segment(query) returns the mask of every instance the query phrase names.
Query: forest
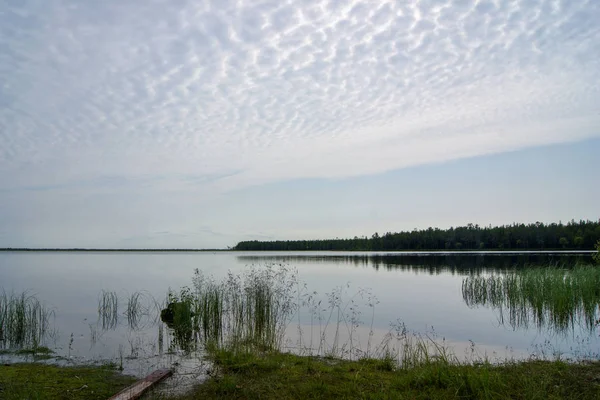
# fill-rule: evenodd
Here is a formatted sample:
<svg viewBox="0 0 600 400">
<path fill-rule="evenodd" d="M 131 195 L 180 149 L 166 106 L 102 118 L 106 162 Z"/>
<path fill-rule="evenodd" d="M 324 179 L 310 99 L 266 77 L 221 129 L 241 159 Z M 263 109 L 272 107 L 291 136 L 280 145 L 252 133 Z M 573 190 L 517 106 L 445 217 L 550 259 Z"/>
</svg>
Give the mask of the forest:
<svg viewBox="0 0 600 400">
<path fill-rule="evenodd" d="M 593 250 L 596 243 L 600 238 L 600 220 L 596 221 L 583 220 L 577 221 L 573 220 L 565 224 L 561 222 L 546 224 L 539 222 L 528 224 L 516 224 L 491 227 L 473 224 L 445 229 L 436 228 L 380 234 L 376 232 L 370 237 L 365 236 L 344 239 L 269 241 L 241 241 L 231 250 L 248 251 L 367 251 L 449 250 Z"/>
</svg>

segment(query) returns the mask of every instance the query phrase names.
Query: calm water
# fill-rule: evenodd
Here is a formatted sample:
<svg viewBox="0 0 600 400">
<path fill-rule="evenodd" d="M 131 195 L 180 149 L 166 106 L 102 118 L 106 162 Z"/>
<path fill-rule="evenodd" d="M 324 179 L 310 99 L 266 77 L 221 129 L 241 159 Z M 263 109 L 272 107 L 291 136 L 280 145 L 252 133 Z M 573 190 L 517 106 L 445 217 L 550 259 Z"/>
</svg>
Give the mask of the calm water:
<svg viewBox="0 0 600 400">
<path fill-rule="evenodd" d="M 590 254 L 551 254 L 523 253 L 519 254 L 467 253 L 449 254 L 407 253 L 241 253 L 237 252 L 199 253 L 172 252 L 168 253 L 105 253 L 101 252 L 61 253 L 54 252 L 36 253 L 0 252 L 0 286 L 7 292 L 28 290 L 55 311 L 54 326 L 58 332 L 46 341 L 58 354 L 74 360 L 123 360 L 128 371 L 141 375 L 153 368 L 174 362 L 178 355 L 169 353 L 158 342 L 160 323 L 154 323 L 149 316 L 134 330 L 122 321 L 116 329 L 102 330 L 98 322 L 98 296 L 103 289 L 119 292 L 120 307 L 124 307 L 127 296 L 135 292 L 144 292 L 145 298 L 163 301 L 168 290 L 191 286 L 194 268 L 217 278 L 225 276 L 228 271 L 241 272 L 251 265 L 284 264 L 297 269 L 300 281 L 304 282 L 309 292 L 315 292 L 325 300 L 335 288 L 342 287 L 344 302 L 354 299 L 362 313 L 361 318 L 365 325 L 357 330 L 363 342 L 368 335 L 373 310 L 368 306 L 368 300 L 357 295 L 361 289 L 370 289 L 378 301 L 374 309 L 373 329 L 379 341 L 389 331 L 391 322 L 400 321 L 412 332 L 434 335 L 452 347 L 457 354 L 464 353 L 474 342 L 478 353 L 500 358 L 511 357 L 519 358 L 542 352 L 549 355 L 556 350 L 577 357 L 600 352 L 599 334 L 575 325 L 568 333 L 559 334 L 551 330 L 508 326 L 501 323 L 497 311 L 484 307 L 469 307 L 463 299 L 461 286 L 464 278 L 470 274 L 501 274 L 514 269 L 557 263 L 573 264 L 578 261 L 591 262 Z M 289 327 L 289 343 L 292 347 L 298 340 L 298 324 L 302 328 L 305 345 L 309 339 L 310 314 L 303 311 Z"/>
</svg>

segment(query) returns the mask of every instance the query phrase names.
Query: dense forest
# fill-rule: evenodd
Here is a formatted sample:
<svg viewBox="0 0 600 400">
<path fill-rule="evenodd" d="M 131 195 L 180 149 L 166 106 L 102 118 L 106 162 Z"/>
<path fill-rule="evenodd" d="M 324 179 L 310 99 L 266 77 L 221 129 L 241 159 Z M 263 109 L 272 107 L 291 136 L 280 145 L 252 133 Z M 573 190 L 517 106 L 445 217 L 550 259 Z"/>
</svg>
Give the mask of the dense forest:
<svg viewBox="0 0 600 400">
<path fill-rule="evenodd" d="M 540 222 L 529 224 L 518 224 L 484 227 L 474 224 L 448 229 L 431 228 L 393 233 L 389 232 L 382 235 L 376 233 L 369 237 L 356 237 L 349 239 L 305 240 L 283 241 L 241 241 L 232 250 L 248 251 L 325 250 L 354 251 L 390 251 L 413 250 L 575 250 L 593 250 L 595 244 L 600 238 L 600 221 L 571 221 L 566 224 L 560 223 L 545 224 Z"/>
</svg>

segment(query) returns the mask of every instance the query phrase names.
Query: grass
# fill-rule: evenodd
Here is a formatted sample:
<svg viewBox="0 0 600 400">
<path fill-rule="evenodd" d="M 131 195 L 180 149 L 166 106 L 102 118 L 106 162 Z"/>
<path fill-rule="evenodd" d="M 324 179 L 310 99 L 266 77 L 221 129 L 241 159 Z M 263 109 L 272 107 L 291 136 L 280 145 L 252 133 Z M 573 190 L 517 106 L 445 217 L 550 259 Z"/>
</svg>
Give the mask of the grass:
<svg viewBox="0 0 600 400">
<path fill-rule="evenodd" d="M 41 303 L 36 297 L 25 292 L 17 294 L 13 293 L 9 295 L 3 290 L 0 294 L 0 348 L 20 348 L 24 347 L 37 348 L 43 343 L 46 337 L 51 331 L 51 322 L 54 312 Z"/>
<path fill-rule="evenodd" d="M 118 304 L 119 302 L 117 293 L 113 291 L 108 291 L 102 290 L 99 296 L 98 305 L 98 311 L 99 321 L 103 330 L 116 329 L 118 322 Z"/>
<path fill-rule="evenodd" d="M 149 325 L 155 324 L 159 321 L 157 317 L 151 319 L 150 316 L 155 311 L 160 310 L 160 307 L 157 302 L 149 293 L 136 291 L 131 294 L 127 297 L 126 308 L 124 312 L 128 326 L 132 330 L 137 330 L 145 328 Z"/>
<path fill-rule="evenodd" d="M 166 308 L 162 310 L 161 317 L 173 330 L 175 343 L 185 350 L 189 350 L 200 341 L 203 345 L 246 351 L 252 349 L 259 349 L 263 350 L 280 348 L 286 328 L 297 309 L 294 304 L 291 290 L 296 281 L 294 273 L 284 267 L 278 268 L 267 267 L 263 269 L 250 269 L 243 275 L 235 275 L 231 273 L 220 283 L 203 275 L 196 269 L 193 281 L 193 289 L 185 287 L 178 293 L 169 292 Z"/>
<path fill-rule="evenodd" d="M 9 400 L 35 399 L 39 400 L 52 399 L 100 399 L 104 400 L 115 394 L 135 381 L 133 377 L 118 374 L 113 366 L 91 367 L 63 367 L 34 363 L 27 364 L 16 364 L 0 366 L 0 399 Z"/>
<path fill-rule="evenodd" d="M 559 332 L 565 333 L 577 326 L 583 326 L 591 331 L 598 324 L 597 320 L 600 303 L 600 267 L 588 266 L 577 266 L 572 269 L 554 267 L 527 269 L 498 276 L 471 276 L 464 279 L 462 286 L 463 299 L 470 306 L 488 306 L 498 310 L 501 322 L 508 323 L 512 328 L 527 327 L 532 323 L 539 328 L 547 327 Z"/>
<path fill-rule="evenodd" d="M 454 364 L 442 359 L 433 359 L 400 369 L 388 359 L 340 360 L 272 352 L 265 355 L 234 352 L 222 350 L 214 353 L 215 368 L 207 382 L 196 387 L 192 393 L 167 398 L 180 400 L 203 399 L 376 399 L 594 399 L 600 398 L 600 363 L 570 364 L 560 361 L 532 361 L 494 365 L 487 363 Z M 147 398 L 161 398 L 158 394 Z"/>
<path fill-rule="evenodd" d="M 32 348 L 23 348 L 16 350 L 10 350 L 4 349 L 0 350 L 0 355 L 13 355 L 28 356 L 32 356 L 35 361 L 41 360 L 45 360 L 50 359 L 54 357 L 54 353 L 50 348 L 43 346 Z"/>
<path fill-rule="evenodd" d="M 197 341 L 203 344 L 214 366 L 207 381 L 187 394 L 168 397 L 181 400 L 211 398 L 244 399 L 366 398 L 373 399 L 600 399 L 600 362 L 568 363 L 558 359 L 554 361 L 530 360 L 497 364 L 478 358 L 474 350 L 470 360 L 459 360 L 437 337 L 409 334 L 402 323 L 392 324 L 389 332 L 378 346 L 372 346 L 374 311 L 377 300 L 369 291 L 362 289 L 348 298 L 346 288 L 341 286 L 328 293 L 325 301 L 299 285 L 295 275 L 284 269 L 252 270 L 244 276 L 230 274 L 226 280 L 218 283 L 196 272 L 193 289 L 184 288 L 180 295 L 170 297 L 171 304 L 180 304 L 183 325 L 191 328 Z M 528 323 L 532 317 L 539 327 L 549 323 L 559 329 L 566 329 L 580 319 L 591 327 L 597 312 L 600 283 L 600 269 L 578 267 L 571 270 L 556 268 L 528 270 L 497 277 L 472 276 L 463 281 L 463 297 L 470 306 L 491 305 L 508 314 L 512 324 Z M 299 345 L 294 354 L 282 352 L 283 334 L 294 316 L 298 316 Z M 361 298 L 370 309 L 371 332 L 366 349 L 361 349 L 355 329 L 362 323 Z M 300 307 L 309 309 L 309 340 L 302 337 Z M 317 333 L 317 343 L 313 345 L 313 328 Z M 155 393 L 148 398 L 165 398 Z"/>
<path fill-rule="evenodd" d="M 134 330 L 138 328 L 143 311 L 142 300 L 142 293 L 138 292 L 135 292 L 128 297 L 127 302 L 125 313 L 128 323 L 129 327 Z"/>
<path fill-rule="evenodd" d="M 148 323 L 152 324 L 158 322 L 155 320 L 152 321 L 148 320 L 151 313 L 159 308 L 156 301 L 150 294 L 143 292 L 133 292 L 124 299 L 120 299 L 116 291 L 102 290 L 98 297 L 98 325 L 103 331 L 116 329 L 119 324 L 119 307 L 124 304 L 125 308 L 121 315 L 125 317 L 128 326 L 130 330 L 138 330 L 147 327 Z"/>
<path fill-rule="evenodd" d="M 192 288 L 184 287 L 177 293 L 168 293 L 167 306 L 161 312 L 161 318 L 173 332 L 174 344 L 185 350 L 191 350 L 199 344 L 208 348 L 227 349 L 237 352 L 261 352 L 281 349 L 289 345 L 304 354 L 355 358 L 374 354 L 377 350 L 372 347 L 371 340 L 375 306 L 378 302 L 369 290 L 360 289 L 352 295 L 348 295 L 349 285 L 340 286 L 321 297 L 315 292 L 309 292 L 305 285 L 301 285 L 297 277 L 297 271 L 278 264 L 261 268 L 251 267 L 241 274 L 230 273 L 222 281 L 216 281 L 196 270 Z M 370 310 L 370 330 L 369 343 L 361 343 L 357 330 L 363 323 L 361 307 L 366 305 Z M 299 343 L 286 342 L 286 332 L 297 317 Z M 310 331 L 302 331 L 308 324 Z"/>
</svg>

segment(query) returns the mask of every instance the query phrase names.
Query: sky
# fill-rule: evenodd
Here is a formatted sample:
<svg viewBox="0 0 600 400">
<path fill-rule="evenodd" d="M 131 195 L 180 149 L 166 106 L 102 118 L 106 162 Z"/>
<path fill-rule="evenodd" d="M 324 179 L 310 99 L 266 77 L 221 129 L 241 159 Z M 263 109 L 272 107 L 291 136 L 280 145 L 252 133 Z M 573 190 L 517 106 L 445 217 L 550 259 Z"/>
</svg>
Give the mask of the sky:
<svg viewBox="0 0 600 400">
<path fill-rule="evenodd" d="M 600 15 L 599 0 L 409 0 L 405 1 L 163 0 L 0 0 L 0 247 L 34 247 L 223 248 L 244 240 L 350 237 L 433 226 L 443 228 L 476 222 L 481 225 L 600 218 Z"/>
</svg>

